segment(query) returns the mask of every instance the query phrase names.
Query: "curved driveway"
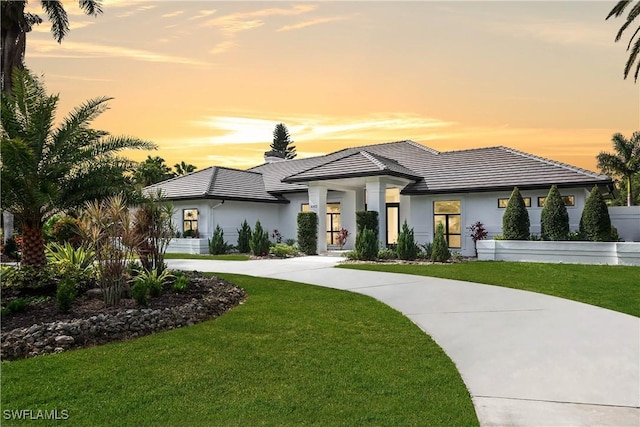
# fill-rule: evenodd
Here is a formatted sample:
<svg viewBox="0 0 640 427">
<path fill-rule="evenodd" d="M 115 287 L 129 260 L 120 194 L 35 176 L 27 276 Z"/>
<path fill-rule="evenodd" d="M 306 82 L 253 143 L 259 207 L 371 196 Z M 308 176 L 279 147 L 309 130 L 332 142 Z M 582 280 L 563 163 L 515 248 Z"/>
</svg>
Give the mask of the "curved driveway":
<svg viewBox="0 0 640 427">
<path fill-rule="evenodd" d="M 488 285 L 420 276 L 332 268 L 341 258 L 315 256 L 278 260 L 244 261 L 168 260 L 169 267 L 176 269 L 234 273 L 288 280 L 351 291 L 371 296 L 402 312 L 437 342 L 455 363 L 471 395 L 481 424 L 487 426 L 640 426 L 640 319 L 627 315 L 589 305 L 545 295 Z"/>
</svg>

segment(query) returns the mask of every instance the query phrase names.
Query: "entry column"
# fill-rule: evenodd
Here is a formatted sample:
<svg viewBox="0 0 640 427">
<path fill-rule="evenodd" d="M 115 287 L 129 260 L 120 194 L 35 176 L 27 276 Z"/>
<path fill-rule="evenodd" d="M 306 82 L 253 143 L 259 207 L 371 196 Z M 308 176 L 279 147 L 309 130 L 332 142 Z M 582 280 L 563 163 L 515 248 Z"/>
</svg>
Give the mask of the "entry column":
<svg viewBox="0 0 640 427">
<path fill-rule="evenodd" d="M 366 182 L 367 202 L 367 211 L 377 211 L 378 213 L 379 227 L 378 236 L 379 246 L 386 247 L 386 226 L 387 222 L 386 215 L 386 184 L 383 182 Z"/>
<path fill-rule="evenodd" d="M 326 203 L 327 197 L 327 188 L 323 186 L 313 184 L 309 184 L 308 190 L 309 200 L 309 207 L 311 211 L 316 212 L 318 219 L 317 250 L 318 254 L 323 253 L 327 251 L 327 223 L 326 225 L 327 209 Z"/>
</svg>

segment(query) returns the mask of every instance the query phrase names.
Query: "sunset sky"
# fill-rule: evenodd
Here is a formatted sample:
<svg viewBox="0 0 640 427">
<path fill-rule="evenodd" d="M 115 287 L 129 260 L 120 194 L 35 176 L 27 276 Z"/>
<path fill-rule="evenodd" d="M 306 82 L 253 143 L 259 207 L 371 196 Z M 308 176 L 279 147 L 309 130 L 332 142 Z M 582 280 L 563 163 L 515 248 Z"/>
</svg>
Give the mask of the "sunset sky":
<svg viewBox="0 0 640 427">
<path fill-rule="evenodd" d="M 640 127 L 640 85 L 622 77 L 629 34 L 619 43 L 613 41 L 623 18 L 604 20 L 616 1 L 490 2 L 479 1 L 345 2 L 279 2 L 147 1 L 115 0 L 104 2 L 104 14 L 93 19 L 78 12 L 77 1 L 67 2 L 72 31 L 60 45 L 51 38 L 48 21 L 28 33 L 26 65 L 37 74 L 43 74 L 48 91 L 61 94 L 59 117 L 89 98 L 106 95 L 116 98 L 94 125 L 116 135 L 130 135 L 156 142 L 159 150 L 131 156 L 141 161 L 148 154 L 162 156 L 170 166 L 182 160 L 202 168 L 212 165 L 243 168 L 262 163 L 276 123 L 286 123 L 300 158 L 358 145 L 410 139 L 441 151 L 503 145 L 596 171 L 595 155 L 611 149 L 611 136 L 618 131 L 628 137 Z M 30 1 L 28 8 L 41 14 L 40 1 Z"/>
</svg>

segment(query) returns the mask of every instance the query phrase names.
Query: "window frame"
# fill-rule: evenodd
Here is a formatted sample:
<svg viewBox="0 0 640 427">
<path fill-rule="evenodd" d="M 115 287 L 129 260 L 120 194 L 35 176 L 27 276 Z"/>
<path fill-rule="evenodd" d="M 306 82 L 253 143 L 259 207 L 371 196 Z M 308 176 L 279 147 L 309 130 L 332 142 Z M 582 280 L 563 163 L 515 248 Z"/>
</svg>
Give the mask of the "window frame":
<svg viewBox="0 0 640 427">
<path fill-rule="evenodd" d="M 462 235 L 463 237 L 462 230 L 463 230 L 462 223 L 462 200 L 433 200 L 433 231 L 434 237 L 437 226 L 436 216 L 444 216 L 445 236 L 446 241 L 449 248 L 454 249 L 462 249 L 463 240 Z M 438 213 L 436 210 L 436 204 L 440 202 L 458 202 L 459 208 L 457 213 L 445 212 L 447 213 Z M 450 233 L 450 226 L 449 221 L 450 217 L 457 217 L 458 217 L 459 232 L 455 233 Z M 450 246 L 450 236 L 459 236 L 460 246 Z"/>
<path fill-rule="evenodd" d="M 561 195 L 562 198 L 565 205 L 565 207 L 575 207 L 575 196 L 573 195 Z M 542 208 L 544 207 L 544 203 L 546 200 L 547 196 L 540 196 L 538 197 L 537 198 L 537 203 L 538 207 Z M 568 200 L 570 200 L 569 204 Z"/>
<path fill-rule="evenodd" d="M 497 207 L 500 209 L 504 209 L 507 207 L 510 197 L 506 197 L 508 198 L 498 198 L 497 201 Z M 531 207 L 531 197 L 523 197 L 526 209 Z M 502 201 L 505 201 L 504 206 L 500 206 Z"/>
</svg>

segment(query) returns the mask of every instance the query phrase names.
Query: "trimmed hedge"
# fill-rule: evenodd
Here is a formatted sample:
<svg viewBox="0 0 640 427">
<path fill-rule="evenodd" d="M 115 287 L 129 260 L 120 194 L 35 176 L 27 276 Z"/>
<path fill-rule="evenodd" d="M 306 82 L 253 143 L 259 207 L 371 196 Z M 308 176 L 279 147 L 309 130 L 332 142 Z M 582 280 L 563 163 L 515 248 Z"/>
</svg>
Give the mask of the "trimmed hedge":
<svg viewBox="0 0 640 427">
<path fill-rule="evenodd" d="M 312 255 L 317 253 L 317 243 L 318 235 L 317 237 L 318 220 L 317 213 L 313 212 L 299 212 L 297 218 L 298 231 L 297 236 L 299 250 L 308 255 Z"/>
<path fill-rule="evenodd" d="M 579 227 L 581 237 L 590 241 L 612 241 L 612 227 L 608 209 L 600 191 L 595 185 L 586 200 L 582 214 Z"/>
<path fill-rule="evenodd" d="M 530 219 L 523 199 L 517 187 L 515 187 L 509 200 L 502 219 L 503 221 L 503 235 L 506 240 L 528 240 L 530 236 Z"/>
<path fill-rule="evenodd" d="M 568 240 L 570 231 L 569 216 L 563 199 L 558 190 L 556 185 L 553 185 L 550 190 L 545 200 L 544 206 L 541 213 L 541 234 L 543 240 L 560 241 Z"/>
</svg>

